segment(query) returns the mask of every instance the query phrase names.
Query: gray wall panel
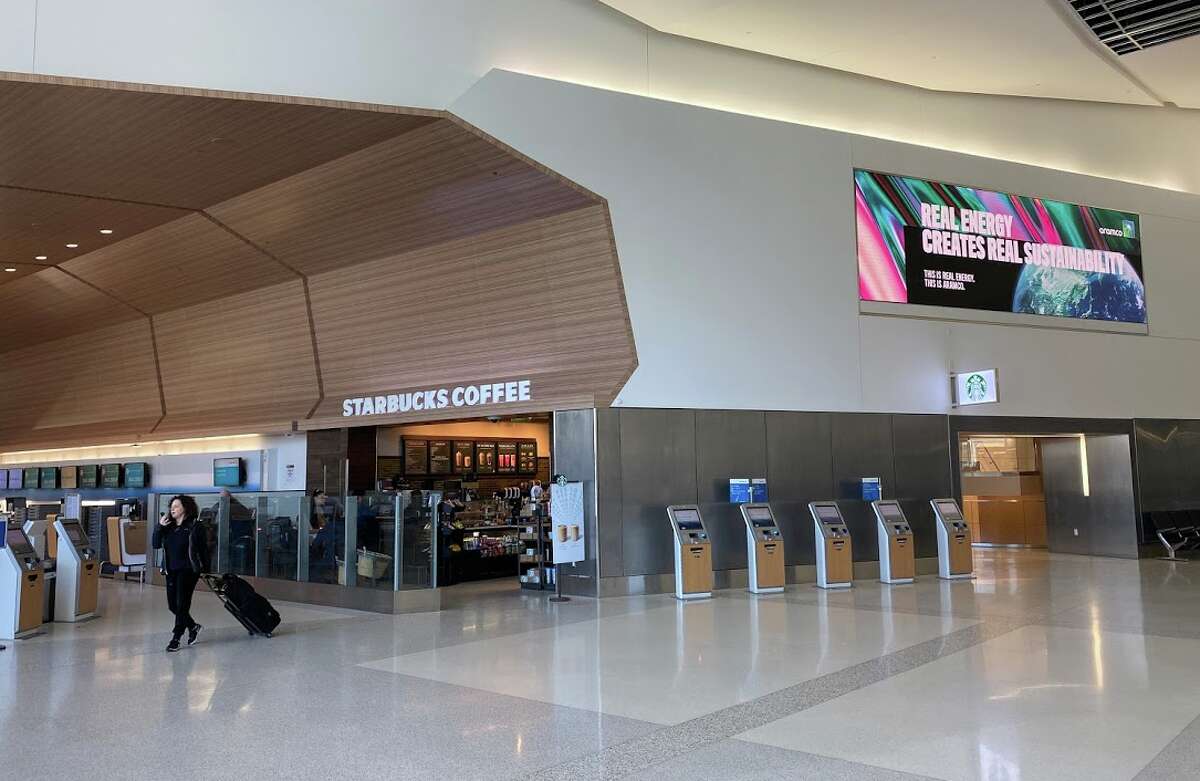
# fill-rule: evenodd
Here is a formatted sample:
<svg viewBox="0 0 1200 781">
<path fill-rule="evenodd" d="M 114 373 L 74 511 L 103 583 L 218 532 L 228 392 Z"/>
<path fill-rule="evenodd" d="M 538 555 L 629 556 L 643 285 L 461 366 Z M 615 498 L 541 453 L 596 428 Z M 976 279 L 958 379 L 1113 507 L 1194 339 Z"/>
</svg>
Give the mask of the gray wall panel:
<svg viewBox="0 0 1200 781">
<path fill-rule="evenodd" d="M 590 409 L 555 411 L 553 428 L 554 446 L 552 467 L 554 472 L 566 475 L 569 480 L 582 482 L 584 490 L 584 511 L 586 560 L 573 565 L 566 565 L 561 568 L 562 591 L 566 593 L 593 596 L 597 596 L 598 574 L 596 563 L 598 532 L 596 510 L 597 486 L 594 429 L 594 411 Z"/>
<path fill-rule="evenodd" d="M 786 560 L 789 565 L 815 565 L 814 530 L 807 506 L 809 502 L 828 499 L 834 495 L 832 440 L 832 413 L 768 412 L 765 417 L 768 489 L 770 500 L 785 541 Z"/>
<path fill-rule="evenodd" d="M 1138 535 L 1132 476 L 1132 468 L 1128 435 L 1086 435 L 1090 490 L 1091 520 L 1091 555 L 1115 556 L 1136 558 L 1138 554 Z"/>
<path fill-rule="evenodd" d="M 1090 545 L 1088 541 L 1088 509 L 1082 495 L 1081 463 L 1078 438 L 1041 438 L 1042 468 L 1047 520 L 1047 545 L 1052 552 L 1086 554 L 1090 553 Z"/>
<path fill-rule="evenodd" d="M 950 468 L 950 449 L 946 417 L 939 415 L 892 415 L 894 451 L 895 491 L 889 498 L 898 499 L 912 527 L 915 540 L 915 555 L 919 557 L 937 557 L 937 548 L 935 521 L 929 499 L 953 494 Z"/>
<path fill-rule="evenodd" d="M 713 543 L 713 569 L 718 570 L 747 568 L 745 524 L 737 507 L 729 502 L 729 478 L 759 478 L 767 476 L 765 423 L 764 413 L 751 411 L 715 411 L 701 410 L 695 412 L 696 430 L 696 486 L 701 512 Z"/>
<path fill-rule="evenodd" d="M 619 415 L 621 465 L 623 558 L 626 576 L 666 573 L 673 570 L 672 538 L 665 510 L 667 505 L 697 503 L 695 460 L 695 412 L 687 410 L 622 409 Z"/>
<path fill-rule="evenodd" d="M 619 411 L 611 408 L 596 409 L 597 482 L 599 519 L 598 524 L 598 551 L 602 577 L 624 576 L 622 524 L 622 504 Z"/>
<path fill-rule="evenodd" d="M 832 422 L 832 444 L 835 497 L 847 522 L 852 537 L 855 561 L 877 560 L 877 535 L 873 513 L 868 503 L 862 501 L 861 482 L 862 477 L 880 477 L 883 498 L 895 496 L 892 428 L 890 415 L 862 413 L 834 414 Z"/>
</svg>

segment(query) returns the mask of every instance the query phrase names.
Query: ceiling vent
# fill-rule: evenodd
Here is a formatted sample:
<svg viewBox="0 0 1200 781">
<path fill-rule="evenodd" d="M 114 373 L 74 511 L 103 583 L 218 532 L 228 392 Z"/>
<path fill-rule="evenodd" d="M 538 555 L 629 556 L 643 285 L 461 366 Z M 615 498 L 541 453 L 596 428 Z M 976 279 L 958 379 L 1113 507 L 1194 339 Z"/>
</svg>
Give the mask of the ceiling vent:
<svg viewBox="0 0 1200 781">
<path fill-rule="evenodd" d="M 1066 0 L 1069 4 L 1100 41 L 1117 54 L 1122 55 L 1195 35 L 1200 34 L 1200 0 Z"/>
</svg>

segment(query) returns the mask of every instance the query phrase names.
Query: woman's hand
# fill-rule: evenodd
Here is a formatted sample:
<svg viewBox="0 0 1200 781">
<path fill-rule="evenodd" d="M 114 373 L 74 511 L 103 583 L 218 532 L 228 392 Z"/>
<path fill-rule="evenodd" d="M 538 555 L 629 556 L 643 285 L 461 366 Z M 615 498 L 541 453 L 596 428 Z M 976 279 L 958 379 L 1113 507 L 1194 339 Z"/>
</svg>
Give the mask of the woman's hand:
<svg viewBox="0 0 1200 781">
<path fill-rule="evenodd" d="M 159 522 L 160 526 L 169 526 L 172 522 L 168 514 L 164 513 L 160 518 Z"/>
</svg>

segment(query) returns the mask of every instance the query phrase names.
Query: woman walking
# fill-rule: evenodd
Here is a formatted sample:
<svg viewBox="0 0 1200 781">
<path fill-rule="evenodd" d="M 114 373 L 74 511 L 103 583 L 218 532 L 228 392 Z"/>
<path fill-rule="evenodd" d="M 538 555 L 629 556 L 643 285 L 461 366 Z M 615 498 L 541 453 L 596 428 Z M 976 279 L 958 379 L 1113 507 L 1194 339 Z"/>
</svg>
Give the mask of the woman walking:
<svg viewBox="0 0 1200 781">
<path fill-rule="evenodd" d="M 154 531 L 153 547 L 164 551 L 163 569 L 166 579 L 168 606 L 175 617 L 172 638 L 166 648 L 167 653 L 180 651 L 180 642 L 185 630 L 188 635 L 187 643 L 190 647 L 196 642 L 202 626 L 191 617 L 190 610 L 193 594 L 201 574 L 210 571 L 210 560 L 206 530 L 199 518 L 198 506 L 192 496 L 178 495 L 171 499 L 168 513 L 161 517 Z"/>
</svg>

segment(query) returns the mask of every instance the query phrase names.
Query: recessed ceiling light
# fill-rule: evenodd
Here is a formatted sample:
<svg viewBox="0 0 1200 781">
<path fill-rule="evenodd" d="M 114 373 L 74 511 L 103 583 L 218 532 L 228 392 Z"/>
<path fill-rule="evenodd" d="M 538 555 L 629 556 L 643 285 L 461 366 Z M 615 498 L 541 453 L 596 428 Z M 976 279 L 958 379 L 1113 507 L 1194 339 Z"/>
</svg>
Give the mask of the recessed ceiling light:
<svg viewBox="0 0 1200 781">
<path fill-rule="evenodd" d="M 47 256 L 43 255 L 37 255 L 39 256 L 35 256 L 35 260 L 42 261 L 43 261 L 47 260 Z"/>
<path fill-rule="evenodd" d="M 18 269 L 11 267 L 7 267 L 3 269 L 5 270 L 3 271 L 10 273 L 14 272 Z"/>
<path fill-rule="evenodd" d="M 109 235 L 113 234 L 113 230 L 111 229 L 100 229 L 99 232 L 104 235 Z"/>
<path fill-rule="evenodd" d="M 71 249 L 78 248 L 79 245 L 76 243 L 69 243 L 65 245 L 66 247 Z"/>
</svg>

